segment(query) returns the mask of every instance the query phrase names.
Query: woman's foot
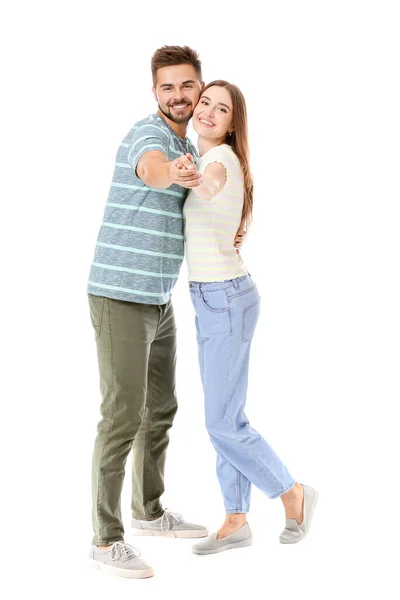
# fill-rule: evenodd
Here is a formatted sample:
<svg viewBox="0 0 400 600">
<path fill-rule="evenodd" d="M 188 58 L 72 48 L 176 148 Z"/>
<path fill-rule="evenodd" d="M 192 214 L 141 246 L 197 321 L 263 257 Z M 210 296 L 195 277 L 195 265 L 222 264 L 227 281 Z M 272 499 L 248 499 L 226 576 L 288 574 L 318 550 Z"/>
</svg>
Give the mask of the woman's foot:
<svg viewBox="0 0 400 600">
<path fill-rule="evenodd" d="M 284 544 L 293 544 L 302 540 L 308 533 L 318 498 L 318 492 L 310 486 L 302 485 L 303 491 L 302 511 L 296 518 L 290 517 L 286 517 L 286 526 L 280 536 L 280 542 Z M 296 510 L 297 509 L 293 508 L 294 512 L 290 514 L 295 514 Z"/>
<path fill-rule="evenodd" d="M 205 539 L 194 545 L 192 549 L 193 553 L 203 555 L 213 554 L 222 552 L 226 550 L 247 547 L 252 544 L 252 534 L 247 521 L 240 529 L 235 532 L 220 539 L 217 539 L 217 533 L 212 534 Z"/>
<path fill-rule="evenodd" d="M 285 511 L 285 515 L 286 519 L 295 519 L 300 526 L 303 521 L 303 512 L 304 492 L 303 485 L 297 482 L 296 482 L 294 486 L 287 492 L 281 496 Z"/>
<path fill-rule="evenodd" d="M 217 533 L 216 539 L 218 540 L 228 536 L 236 532 L 245 525 L 247 521 L 245 513 L 235 513 L 231 514 L 227 514 L 225 520 L 225 521 Z"/>
</svg>

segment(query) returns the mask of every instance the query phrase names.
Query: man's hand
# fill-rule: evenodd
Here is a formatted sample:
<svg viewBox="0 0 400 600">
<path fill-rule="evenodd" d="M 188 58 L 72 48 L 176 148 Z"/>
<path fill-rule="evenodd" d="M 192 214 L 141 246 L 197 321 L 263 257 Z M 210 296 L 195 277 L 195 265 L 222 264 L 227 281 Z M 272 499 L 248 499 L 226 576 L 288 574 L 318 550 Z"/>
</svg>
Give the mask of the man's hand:
<svg viewBox="0 0 400 600">
<path fill-rule="evenodd" d="M 246 234 L 246 231 L 242 225 L 241 225 L 238 230 L 234 241 L 234 246 L 236 249 L 236 253 L 239 254 Z"/>
<path fill-rule="evenodd" d="M 202 183 L 202 176 L 198 172 L 191 154 L 187 154 L 179 157 L 170 163 L 170 177 L 174 183 L 189 189 L 197 186 Z"/>
</svg>

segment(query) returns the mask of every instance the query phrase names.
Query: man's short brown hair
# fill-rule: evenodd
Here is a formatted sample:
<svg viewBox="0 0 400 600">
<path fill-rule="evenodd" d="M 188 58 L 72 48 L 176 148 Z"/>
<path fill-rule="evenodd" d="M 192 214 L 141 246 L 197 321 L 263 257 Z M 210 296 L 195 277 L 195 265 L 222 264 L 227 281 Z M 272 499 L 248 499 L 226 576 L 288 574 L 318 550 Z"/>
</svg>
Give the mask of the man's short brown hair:
<svg viewBox="0 0 400 600">
<path fill-rule="evenodd" d="M 189 64 L 193 66 L 200 81 L 202 81 L 201 62 L 198 53 L 194 50 L 187 46 L 179 47 L 181 46 L 163 46 L 156 51 L 153 56 L 151 62 L 151 67 L 153 80 L 153 84 L 156 85 L 157 75 L 157 70 L 162 67 L 179 65 L 184 64 Z"/>
</svg>

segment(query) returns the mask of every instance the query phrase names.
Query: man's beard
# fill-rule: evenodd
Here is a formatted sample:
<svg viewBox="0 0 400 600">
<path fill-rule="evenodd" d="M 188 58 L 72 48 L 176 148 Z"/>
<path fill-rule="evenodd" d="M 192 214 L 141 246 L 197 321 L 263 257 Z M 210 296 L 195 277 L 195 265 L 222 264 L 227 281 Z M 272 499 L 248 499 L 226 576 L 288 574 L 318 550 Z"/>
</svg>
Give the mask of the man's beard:
<svg viewBox="0 0 400 600">
<path fill-rule="evenodd" d="M 181 117 L 172 115 L 171 112 L 171 107 L 166 107 L 168 108 L 168 112 L 165 111 L 159 103 L 158 102 L 158 106 L 163 115 L 175 123 L 178 124 L 188 123 L 191 118 L 192 118 L 194 110 L 192 109 L 189 115 L 190 116 L 183 116 Z"/>
</svg>

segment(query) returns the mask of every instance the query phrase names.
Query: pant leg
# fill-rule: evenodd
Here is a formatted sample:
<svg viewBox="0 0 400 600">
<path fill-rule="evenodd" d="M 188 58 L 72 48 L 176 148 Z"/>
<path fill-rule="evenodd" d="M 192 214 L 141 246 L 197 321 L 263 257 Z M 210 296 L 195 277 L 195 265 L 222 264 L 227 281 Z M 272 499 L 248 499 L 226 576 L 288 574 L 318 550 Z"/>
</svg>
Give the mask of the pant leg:
<svg viewBox="0 0 400 600">
<path fill-rule="evenodd" d="M 250 504 L 251 490 L 251 484 L 225 457 L 213 442 L 213 438 L 210 435 L 210 440 L 216 451 L 216 472 L 223 495 L 225 509 L 227 513 L 239 513 L 248 512 Z M 205 377 L 205 348 L 206 338 L 202 336 L 199 324 L 199 318 L 196 310 L 199 299 L 198 291 L 191 291 L 191 300 L 196 312 L 195 322 L 198 351 L 198 357 L 202 384 L 204 391 Z M 224 482 L 233 482 L 230 486 Z"/>
<path fill-rule="evenodd" d="M 151 346 L 156 333 L 159 315 L 158 307 L 120 301 L 89 295 L 89 301 L 92 321 L 95 330 L 100 378 L 100 387 L 102 396 L 101 413 L 102 418 L 98 425 L 98 431 L 93 453 L 92 470 L 92 479 L 94 544 L 104 545 L 123 538 L 124 530 L 121 518 L 121 509 L 120 500 L 124 476 L 126 459 L 141 424 L 146 398 L 148 364 Z"/>
<path fill-rule="evenodd" d="M 132 511 L 134 518 L 148 520 L 160 517 L 163 511 L 160 498 L 164 492 L 164 476 L 166 453 L 169 440 L 168 432 L 172 425 L 177 409 L 177 404 L 175 384 L 176 350 L 176 327 L 172 304 L 170 301 L 167 305 L 160 307 L 159 322 L 155 338 L 151 346 L 148 367 L 147 391 L 145 412 L 141 427 L 133 445 L 132 478 Z"/>
<path fill-rule="evenodd" d="M 209 307 L 216 306 L 214 292 L 206 292 L 207 296 L 197 302 L 200 329 L 205 340 L 205 401 L 207 429 L 215 447 L 239 472 L 271 498 L 279 496 L 294 485 L 294 480 L 285 466 L 268 443 L 251 427 L 244 411 L 247 390 L 250 348 L 251 342 L 259 314 L 259 298 L 257 290 L 253 284 L 248 283 L 248 291 L 242 288 L 237 294 L 235 289 L 226 293 L 226 310 L 213 310 Z M 238 487 L 233 471 L 219 474 L 224 498 L 230 498 L 232 489 L 243 498 L 241 502 L 245 502 L 243 493 Z"/>
<path fill-rule="evenodd" d="M 204 341 L 202 337 L 200 332 L 197 313 L 195 319 L 196 335 L 198 350 L 198 358 L 200 373 L 203 388 L 204 390 Z M 190 298 L 195 311 L 196 313 L 196 292 L 190 292 Z"/>
</svg>

